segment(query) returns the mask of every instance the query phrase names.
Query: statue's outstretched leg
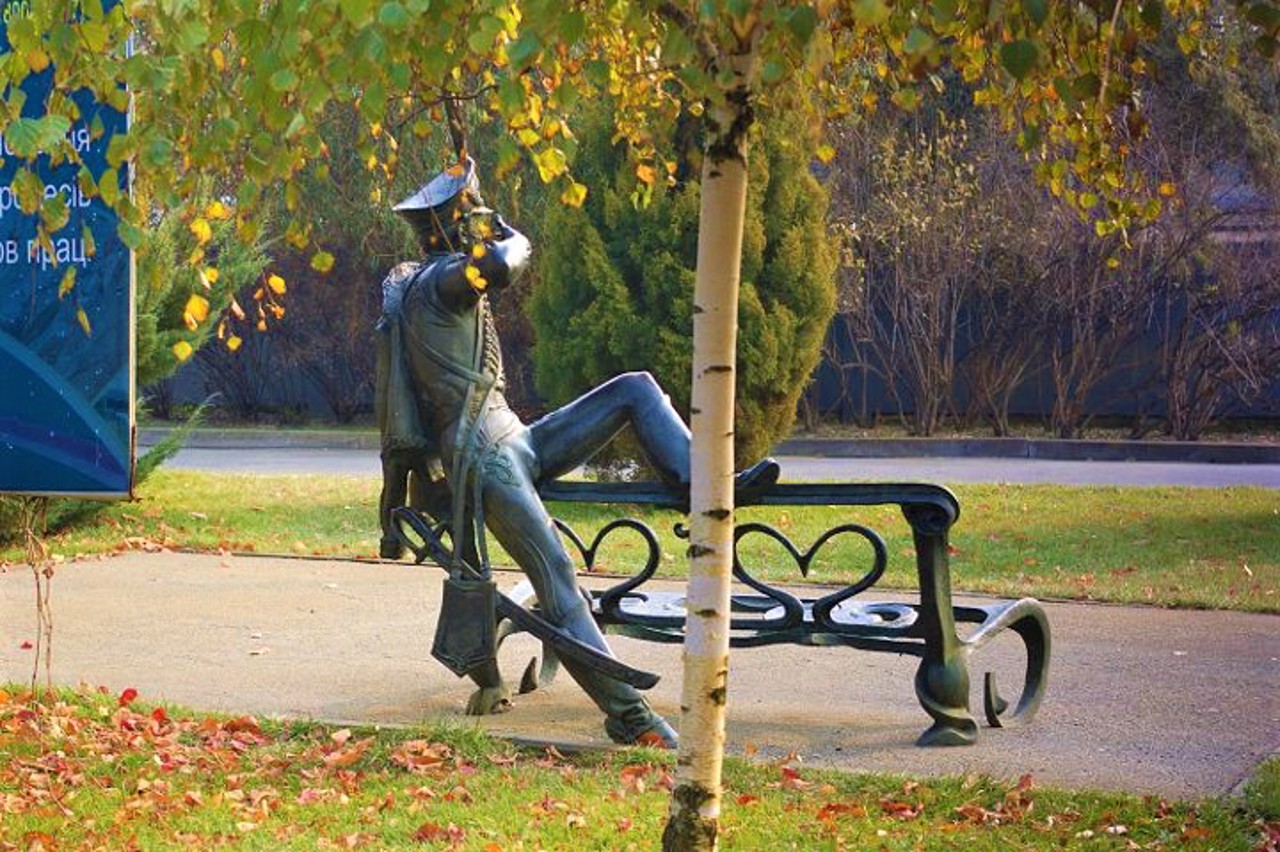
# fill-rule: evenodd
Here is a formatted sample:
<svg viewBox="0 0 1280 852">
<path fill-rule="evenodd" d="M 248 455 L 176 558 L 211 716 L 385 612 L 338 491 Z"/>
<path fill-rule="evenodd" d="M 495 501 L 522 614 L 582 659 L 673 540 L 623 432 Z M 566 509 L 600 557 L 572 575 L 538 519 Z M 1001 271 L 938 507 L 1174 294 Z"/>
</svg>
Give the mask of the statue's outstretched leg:
<svg viewBox="0 0 1280 852">
<path fill-rule="evenodd" d="M 585 463 L 628 425 L 632 426 L 647 460 L 664 482 L 674 485 L 688 485 L 690 465 L 690 434 L 688 428 L 652 376 L 645 371 L 620 374 L 530 425 L 531 442 L 538 457 L 542 479 L 555 479 Z"/>
<path fill-rule="evenodd" d="M 503 447 L 513 458 L 511 481 L 488 481 L 484 491 L 485 520 L 490 532 L 527 575 L 534 588 L 543 615 L 581 641 L 611 655 L 609 647 L 577 585 L 573 564 L 536 492 L 529 472 L 535 461 L 527 441 L 516 438 Z M 562 659 L 562 665 L 606 715 L 606 731 L 617 742 L 675 746 L 676 734 L 661 716 L 655 713 L 637 689 L 583 665 Z"/>
<path fill-rule="evenodd" d="M 631 426 L 650 465 L 666 484 L 687 488 L 690 478 L 690 431 L 652 375 L 645 371 L 620 374 L 529 426 L 532 444 L 540 465 L 540 480 L 556 479 L 586 462 L 626 426 Z M 776 461 L 767 458 L 738 473 L 737 488 L 764 488 L 777 481 L 780 469 Z"/>
</svg>

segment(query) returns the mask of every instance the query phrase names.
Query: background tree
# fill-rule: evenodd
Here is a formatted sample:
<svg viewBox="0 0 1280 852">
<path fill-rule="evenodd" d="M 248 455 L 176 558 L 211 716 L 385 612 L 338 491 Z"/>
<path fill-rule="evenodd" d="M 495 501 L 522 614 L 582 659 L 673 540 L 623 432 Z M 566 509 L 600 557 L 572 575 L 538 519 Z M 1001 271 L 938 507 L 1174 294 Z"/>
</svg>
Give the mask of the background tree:
<svg viewBox="0 0 1280 852">
<path fill-rule="evenodd" d="M 552 404 L 561 404 L 621 371 L 651 369 L 684 415 L 689 411 L 691 297 L 697 246 L 698 184 L 695 178 L 680 182 L 673 175 L 691 171 L 675 156 L 663 159 L 674 165 L 670 186 L 659 180 L 645 187 L 649 201 L 638 207 L 635 168 L 622 143 L 613 143 L 615 120 L 610 109 L 601 106 L 592 118 L 579 122 L 579 153 L 573 164 L 575 175 L 596 189 L 581 208 L 549 207 L 540 246 L 541 275 L 527 305 L 536 337 L 534 352 L 538 389 Z M 836 246 L 826 231 L 827 194 L 809 170 L 811 144 L 802 142 L 810 130 L 803 113 L 789 113 L 764 120 L 758 133 L 761 156 L 753 158 L 745 224 L 742 295 L 739 307 L 739 385 L 736 422 L 736 463 L 740 467 L 759 459 L 790 432 L 798 400 L 820 355 L 821 342 L 834 307 Z"/>
</svg>

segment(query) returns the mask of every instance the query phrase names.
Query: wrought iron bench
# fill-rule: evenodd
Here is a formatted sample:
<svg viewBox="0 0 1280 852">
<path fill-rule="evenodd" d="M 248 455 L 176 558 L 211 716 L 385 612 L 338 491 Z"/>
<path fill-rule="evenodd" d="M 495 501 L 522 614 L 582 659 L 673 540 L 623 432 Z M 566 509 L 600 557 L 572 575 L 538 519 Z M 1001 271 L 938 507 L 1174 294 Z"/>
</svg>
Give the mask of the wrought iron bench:
<svg viewBox="0 0 1280 852">
<path fill-rule="evenodd" d="M 928 484 L 781 484 L 738 496 L 738 506 L 899 506 L 913 533 L 920 602 L 859 602 L 856 597 L 880 580 L 889 558 L 882 536 L 866 526 L 850 522 L 830 528 L 804 551 L 775 527 L 755 522 L 739 523 L 734 543 L 754 534 L 772 538 L 793 557 L 802 577 L 821 548 L 841 535 L 860 536 L 870 549 L 870 564 L 861 578 L 845 588 L 804 598 L 756 579 L 743 567 L 735 546 L 734 578 L 753 592 L 733 596 L 731 647 L 752 647 L 776 644 L 849 647 L 920 657 L 914 686 L 921 705 L 934 721 L 918 740 L 919 745 L 961 745 L 975 742 L 978 726 L 969 706 L 969 657 L 1007 628 L 1021 639 L 1027 657 L 1022 692 L 1011 712 L 997 690 L 993 672 L 984 678 L 984 710 L 988 725 L 1002 727 L 1027 722 L 1034 716 L 1045 691 L 1050 654 L 1050 628 L 1040 603 L 1027 598 L 978 606 L 953 605 L 947 533 L 959 517 L 959 502 L 947 488 Z M 663 560 L 658 537 L 646 523 L 634 518 L 619 518 L 604 526 L 588 544 L 568 525 L 557 519 L 558 526 L 579 550 L 589 571 L 593 568 L 600 544 L 618 528 L 638 532 L 649 548 L 645 563 L 640 572 L 607 589 L 591 593 L 592 612 L 604 631 L 668 644 L 683 641 L 685 619 L 682 593 L 645 589 Z M 558 481 L 545 484 L 539 491 L 545 502 L 644 505 L 681 510 L 686 498 L 680 491 L 652 483 L 598 483 Z M 542 681 L 554 674 L 555 654 L 544 654 Z M 508 621 L 499 631 L 508 634 L 520 629 Z M 957 624 L 976 625 L 962 636 Z"/>
</svg>

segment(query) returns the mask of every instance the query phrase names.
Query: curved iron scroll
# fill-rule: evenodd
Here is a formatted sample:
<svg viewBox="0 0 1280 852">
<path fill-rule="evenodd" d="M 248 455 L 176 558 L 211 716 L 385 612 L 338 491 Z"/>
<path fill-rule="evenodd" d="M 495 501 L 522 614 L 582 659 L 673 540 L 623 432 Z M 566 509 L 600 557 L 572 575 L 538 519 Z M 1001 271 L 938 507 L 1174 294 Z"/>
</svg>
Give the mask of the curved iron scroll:
<svg viewBox="0 0 1280 852">
<path fill-rule="evenodd" d="M 661 561 L 661 546 L 656 534 L 645 522 L 630 518 L 623 518 L 612 521 L 600 529 L 588 546 L 570 525 L 558 518 L 553 518 L 555 525 L 577 548 L 588 571 L 593 571 L 597 552 L 606 537 L 618 529 L 629 529 L 639 533 L 648 547 L 648 557 L 644 566 L 637 574 L 601 592 L 596 595 L 602 613 L 613 620 L 663 627 L 675 627 L 683 625 L 683 616 L 646 614 L 622 610 L 622 602 L 628 597 L 646 601 L 648 596 L 634 591 L 654 576 Z"/>
<path fill-rule="evenodd" d="M 991 727 L 1011 727 L 1027 723 L 1033 718 L 1043 698 L 1047 685 L 1048 666 L 1051 653 L 1051 634 L 1047 617 L 1040 603 L 1034 599 L 1024 598 L 991 606 L 977 607 L 956 606 L 955 613 L 957 622 L 976 623 L 980 625 L 963 643 L 969 653 L 979 650 L 1005 629 L 1011 629 L 1022 640 L 1027 657 L 1022 691 L 1013 712 L 1006 714 L 1008 703 L 998 692 L 994 672 L 986 672 L 984 678 L 984 716 Z"/>
</svg>

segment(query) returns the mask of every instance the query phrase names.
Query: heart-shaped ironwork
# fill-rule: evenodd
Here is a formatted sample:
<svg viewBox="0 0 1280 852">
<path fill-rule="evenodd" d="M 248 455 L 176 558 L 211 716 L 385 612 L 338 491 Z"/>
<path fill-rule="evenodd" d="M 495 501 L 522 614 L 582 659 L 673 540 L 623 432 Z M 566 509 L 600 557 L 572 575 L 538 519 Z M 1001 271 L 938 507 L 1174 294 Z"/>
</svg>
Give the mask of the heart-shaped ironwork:
<svg viewBox="0 0 1280 852">
<path fill-rule="evenodd" d="M 803 604 L 792 595 L 775 588 L 752 576 L 741 563 L 737 544 L 748 534 L 761 534 L 779 543 L 795 562 L 802 577 L 807 578 L 814 559 L 829 542 L 841 535 L 851 534 L 862 538 L 871 545 L 873 556 L 872 565 L 861 578 L 843 589 L 812 602 L 813 618 L 817 624 L 828 626 L 830 612 L 841 603 L 873 586 L 883 574 L 887 563 L 887 549 L 880 535 L 873 530 L 860 524 L 849 523 L 830 528 L 821 535 L 803 553 L 784 533 L 767 524 L 754 522 L 739 525 L 735 531 L 734 576 L 740 581 L 758 591 L 767 599 L 783 607 L 785 613 L 779 618 L 754 620 L 744 626 L 772 629 L 786 629 L 799 624 L 803 618 Z"/>
</svg>

